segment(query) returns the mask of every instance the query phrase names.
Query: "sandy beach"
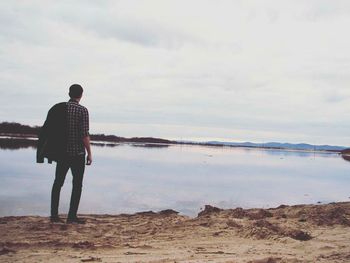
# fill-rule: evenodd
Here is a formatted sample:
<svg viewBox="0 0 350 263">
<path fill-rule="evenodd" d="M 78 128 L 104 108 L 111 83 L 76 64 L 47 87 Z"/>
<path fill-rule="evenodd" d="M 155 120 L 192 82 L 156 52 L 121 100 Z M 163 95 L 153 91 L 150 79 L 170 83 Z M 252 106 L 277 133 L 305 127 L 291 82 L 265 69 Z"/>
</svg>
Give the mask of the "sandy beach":
<svg viewBox="0 0 350 263">
<path fill-rule="evenodd" d="M 228 262 L 272 263 L 277 262 L 350 262 L 350 202 L 319 205 L 281 206 L 269 209 L 224 209 L 208 206 L 194 218 L 180 215 L 175 211 L 169 210 L 157 212 L 144 212 L 133 214 L 107 215 L 81 215 L 87 220 L 85 225 L 58 223 L 50 223 L 47 217 L 32 216 L 0 217 L 0 262 Z"/>
</svg>

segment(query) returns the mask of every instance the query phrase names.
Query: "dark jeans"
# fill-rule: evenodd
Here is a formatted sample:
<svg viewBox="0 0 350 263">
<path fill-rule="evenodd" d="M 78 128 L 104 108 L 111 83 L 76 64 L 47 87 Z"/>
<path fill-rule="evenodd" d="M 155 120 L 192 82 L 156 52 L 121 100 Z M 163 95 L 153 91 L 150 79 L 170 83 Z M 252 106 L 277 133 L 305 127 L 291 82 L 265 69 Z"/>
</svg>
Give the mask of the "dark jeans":
<svg viewBox="0 0 350 263">
<path fill-rule="evenodd" d="M 69 218 L 74 218 L 76 217 L 81 195 L 82 189 L 82 184 L 85 167 L 85 155 L 78 155 L 80 156 L 68 157 L 57 162 L 55 177 L 55 180 L 52 188 L 51 199 L 51 216 L 54 217 L 58 216 L 58 211 L 60 195 L 60 192 L 65 180 L 66 175 L 70 167 L 72 174 L 73 178 L 72 185 L 72 191 L 70 203 L 70 207 L 68 215 Z"/>
</svg>

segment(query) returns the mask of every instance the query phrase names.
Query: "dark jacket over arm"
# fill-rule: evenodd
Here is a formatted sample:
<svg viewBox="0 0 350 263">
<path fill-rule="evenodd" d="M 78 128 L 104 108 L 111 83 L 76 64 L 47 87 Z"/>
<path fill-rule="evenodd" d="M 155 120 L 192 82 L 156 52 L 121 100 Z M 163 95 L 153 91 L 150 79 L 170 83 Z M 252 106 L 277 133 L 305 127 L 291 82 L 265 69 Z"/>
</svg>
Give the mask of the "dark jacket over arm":
<svg viewBox="0 0 350 263">
<path fill-rule="evenodd" d="M 43 126 L 40 131 L 38 143 L 37 148 L 37 163 L 43 163 L 45 158 L 47 158 L 49 163 L 56 161 L 65 157 L 67 150 L 67 102 L 63 102 L 55 105 L 49 110 L 47 117 Z"/>
</svg>

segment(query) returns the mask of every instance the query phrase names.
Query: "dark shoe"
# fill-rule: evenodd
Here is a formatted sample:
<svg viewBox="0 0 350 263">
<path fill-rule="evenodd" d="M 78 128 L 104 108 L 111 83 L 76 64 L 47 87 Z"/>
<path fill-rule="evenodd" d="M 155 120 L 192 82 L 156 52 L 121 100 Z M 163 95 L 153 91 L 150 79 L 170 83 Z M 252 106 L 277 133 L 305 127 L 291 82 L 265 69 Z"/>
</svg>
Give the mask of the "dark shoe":
<svg viewBox="0 0 350 263">
<path fill-rule="evenodd" d="M 76 217 L 74 218 L 67 218 L 67 224 L 84 224 L 87 222 L 83 219 L 81 219 Z"/>
<path fill-rule="evenodd" d="M 53 223 L 64 223 L 64 221 L 60 218 L 57 216 L 51 216 L 50 218 L 50 222 Z"/>
</svg>

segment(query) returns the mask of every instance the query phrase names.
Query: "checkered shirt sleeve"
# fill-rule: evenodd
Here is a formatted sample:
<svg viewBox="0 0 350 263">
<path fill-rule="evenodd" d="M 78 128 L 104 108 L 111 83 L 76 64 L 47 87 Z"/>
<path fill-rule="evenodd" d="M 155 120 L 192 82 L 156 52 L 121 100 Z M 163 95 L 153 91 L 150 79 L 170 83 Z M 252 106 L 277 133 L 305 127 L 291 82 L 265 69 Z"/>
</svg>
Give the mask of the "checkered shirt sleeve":
<svg viewBox="0 0 350 263">
<path fill-rule="evenodd" d="M 82 113 L 82 136 L 83 138 L 87 136 L 89 136 L 89 114 L 87 109 L 85 108 L 83 108 Z"/>
</svg>

